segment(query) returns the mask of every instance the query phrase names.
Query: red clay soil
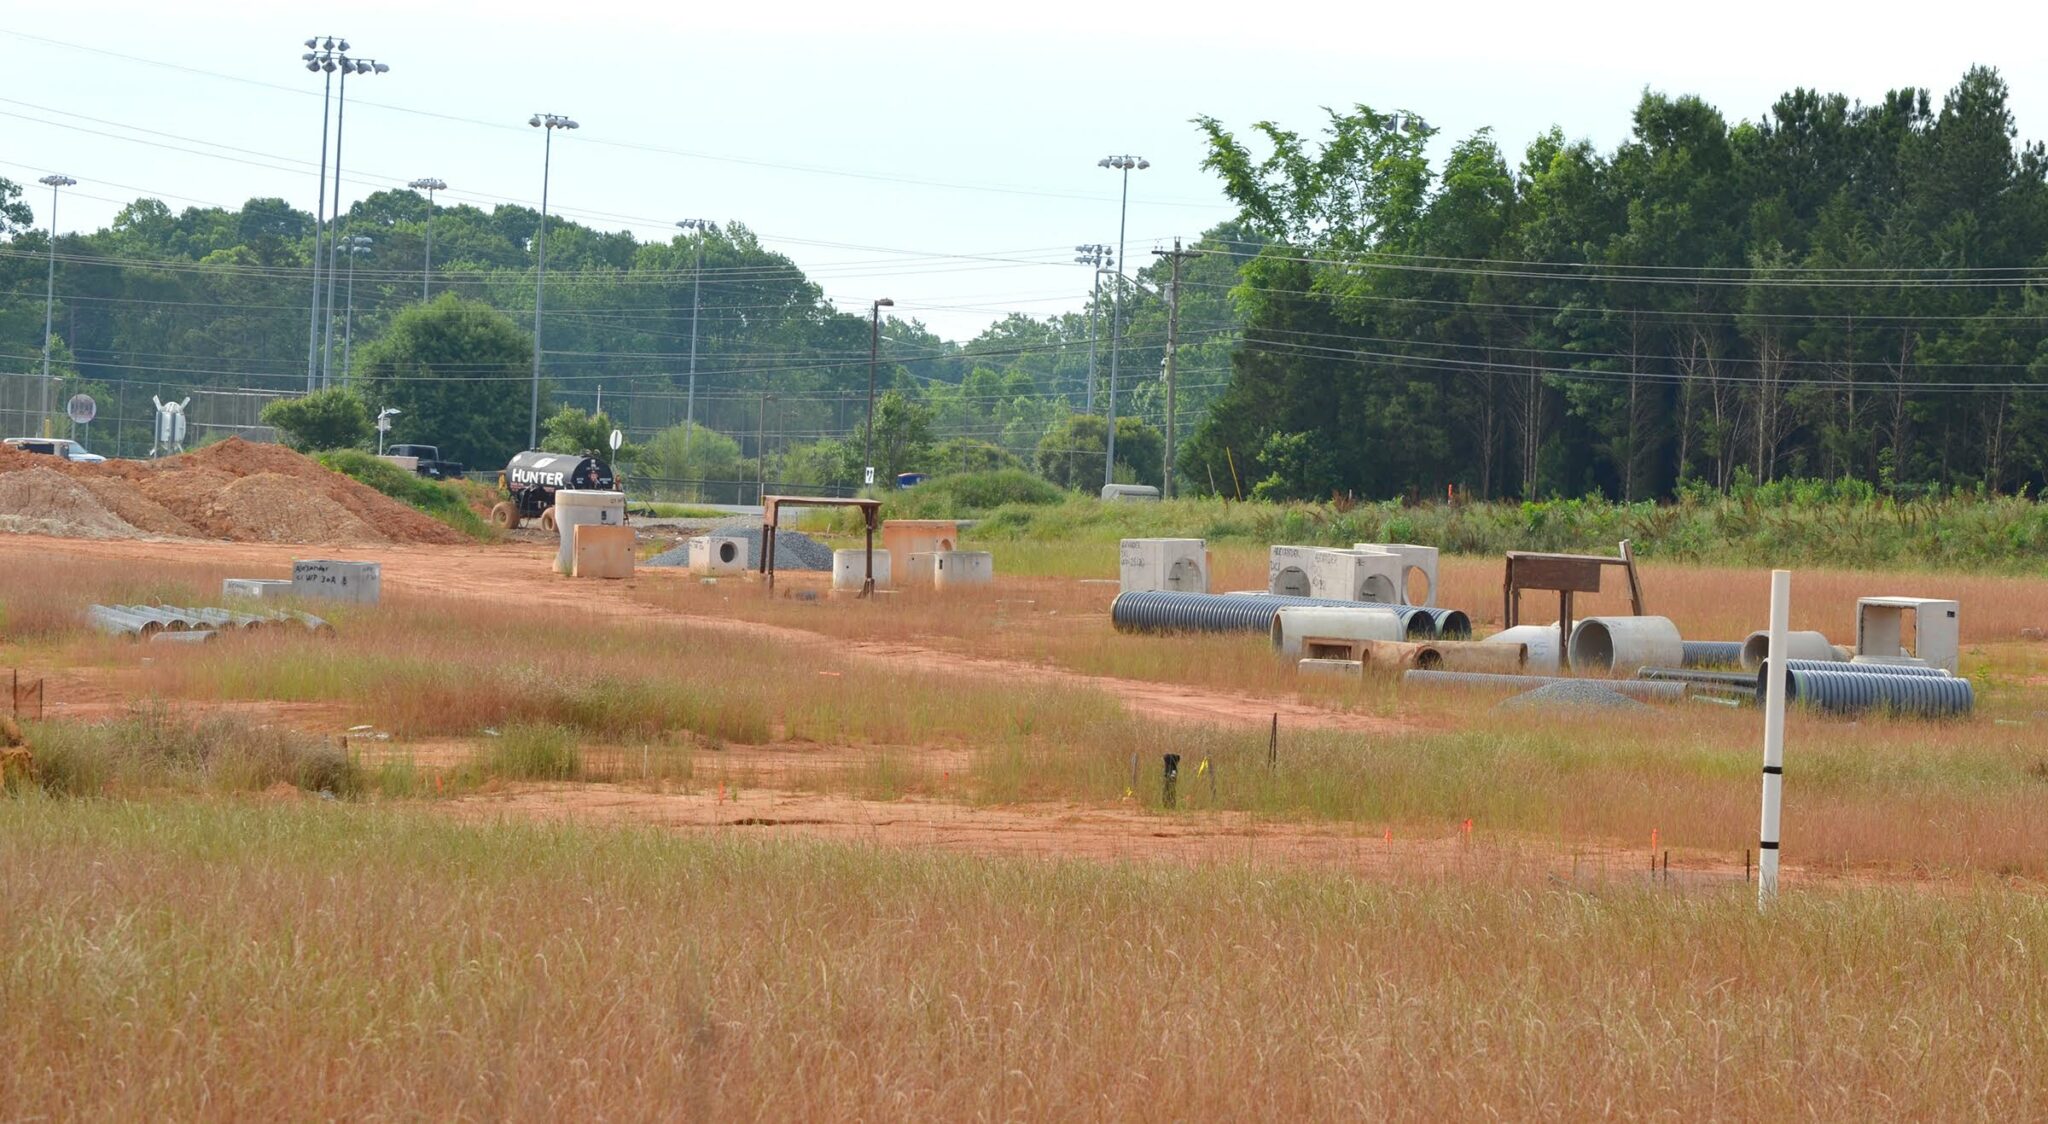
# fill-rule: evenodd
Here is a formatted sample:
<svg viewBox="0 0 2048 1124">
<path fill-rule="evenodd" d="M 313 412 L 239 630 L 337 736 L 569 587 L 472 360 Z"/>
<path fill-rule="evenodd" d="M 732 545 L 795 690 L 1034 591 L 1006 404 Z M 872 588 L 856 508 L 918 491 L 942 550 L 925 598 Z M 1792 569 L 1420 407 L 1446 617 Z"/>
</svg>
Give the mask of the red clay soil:
<svg viewBox="0 0 2048 1124">
<path fill-rule="evenodd" d="M 78 482 L 98 504 L 82 505 L 93 518 L 78 530 L 90 537 L 198 537 L 238 542 L 319 543 L 357 545 L 386 543 L 461 544 L 468 540 L 450 527 L 285 447 L 232 438 L 196 451 L 154 461 L 109 461 L 102 464 L 76 464 L 54 457 L 0 448 L 0 481 L 9 474 L 39 468 L 61 473 Z M 18 530 L 54 530 L 40 523 L 63 522 L 65 515 L 28 504 L 8 505 L 0 498 L 0 518 L 30 521 Z M 111 532 L 94 508 L 102 508 L 129 530 Z"/>
</svg>

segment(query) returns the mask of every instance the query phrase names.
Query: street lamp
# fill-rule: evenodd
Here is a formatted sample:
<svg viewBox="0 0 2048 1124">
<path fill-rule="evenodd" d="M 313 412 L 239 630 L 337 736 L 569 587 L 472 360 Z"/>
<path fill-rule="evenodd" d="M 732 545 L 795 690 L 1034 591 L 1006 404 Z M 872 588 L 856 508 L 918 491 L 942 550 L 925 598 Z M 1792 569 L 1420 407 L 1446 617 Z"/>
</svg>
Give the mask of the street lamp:
<svg viewBox="0 0 2048 1124">
<path fill-rule="evenodd" d="M 348 57 L 346 41 L 337 41 L 336 47 L 329 53 L 341 76 L 336 99 L 333 191 L 335 220 L 339 221 L 341 209 L 341 184 L 343 135 L 347 80 L 352 75 L 388 74 L 390 66 L 374 60 Z M 330 236 L 325 303 L 327 323 L 322 346 L 321 387 L 331 384 L 332 309 L 338 260 L 341 248 L 339 240 Z"/>
<path fill-rule="evenodd" d="M 563 115 L 536 113 L 530 117 L 529 125 L 543 130 L 545 139 L 542 205 L 536 235 L 537 258 L 536 291 L 533 333 L 532 379 L 529 448 L 537 447 L 542 345 L 542 315 L 544 303 L 545 235 L 547 216 L 552 134 L 555 130 L 580 128 L 579 123 Z"/>
<path fill-rule="evenodd" d="M 370 254 L 374 239 L 368 236 L 354 236 L 348 240 L 349 263 L 347 273 L 347 300 L 344 324 L 344 354 L 343 359 L 344 385 L 349 380 L 353 311 L 353 269 L 357 257 Z"/>
<path fill-rule="evenodd" d="M 1093 414 L 1097 369 L 1097 326 L 1101 277 L 1106 267 L 1112 264 L 1114 259 L 1108 246 L 1100 244 L 1076 245 L 1077 256 L 1074 260 L 1079 264 L 1090 264 L 1093 268 L 1094 297 L 1090 307 L 1090 347 L 1087 386 L 1084 412 Z"/>
<path fill-rule="evenodd" d="M 893 299 L 885 297 L 874 300 L 871 305 L 871 346 L 867 403 L 867 419 L 864 446 L 864 459 L 866 463 L 866 485 L 874 484 L 874 469 L 872 451 L 875 391 L 879 336 L 879 308 L 884 307 L 894 307 Z"/>
<path fill-rule="evenodd" d="M 434 193 L 447 188 L 446 182 L 437 178 L 425 177 L 409 181 L 408 188 L 427 191 L 429 207 L 425 230 L 425 245 L 423 259 L 422 298 L 424 303 L 429 297 L 431 263 L 432 225 L 434 214 Z"/>
<path fill-rule="evenodd" d="M 1120 207 L 1119 236 L 1115 265 L 1117 281 L 1113 295 L 1113 310 L 1110 375 L 1108 384 L 1105 486 L 1113 483 L 1116 421 L 1116 394 L 1121 332 L 1121 301 L 1123 286 L 1123 263 L 1125 256 L 1125 237 L 1128 203 L 1129 171 L 1149 168 L 1149 162 L 1143 158 L 1126 155 L 1108 156 L 1098 161 L 1099 167 L 1120 171 L 1122 175 L 1122 199 Z"/>
<path fill-rule="evenodd" d="M 320 322 L 321 316 L 321 258 L 325 233 L 328 139 L 334 73 L 339 67 L 340 52 L 345 52 L 350 48 L 346 40 L 328 36 L 309 38 L 303 42 L 308 51 L 301 56 L 307 70 L 324 75 L 322 132 L 315 239 L 309 266 L 312 288 L 309 316 L 308 374 L 307 393 L 315 390 L 319 369 Z"/>
<path fill-rule="evenodd" d="M 689 465 L 689 452 L 694 429 L 694 396 L 699 316 L 701 305 L 701 274 L 703 241 L 706 235 L 716 230 L 715 224 L 709 220 L 692 218 L 677 221 L 675 225 L 685 231 L 693 232 L 695 244 L 693 258 L 693 298 L 691 324 L 684 457 L 685 467 Z"/>
<path fill-rule="evenodd" d="M 385 439 L 391 427 L 390 418 L 402 414 L 402 409 L 391 407 L 385 407 L 380 410 L 376 420 L 376 428 L 378 432 L 378 452 L 381 457 L 384 453 Z"/>
<path fill-rule="evenodd" d="M 60 188 L 76 185 L 78 181 L 66 175 L 52 174 L 40 178 L 40 183 L 52 189 L 52 207 L 50 212 L 48 270 L 46 281 L 45 328 L 42 352 L 42 413 L 46 425 L 50 409 L 51 365 L 55 255 L 57 232 L 56 221 Z"/>
</svg>

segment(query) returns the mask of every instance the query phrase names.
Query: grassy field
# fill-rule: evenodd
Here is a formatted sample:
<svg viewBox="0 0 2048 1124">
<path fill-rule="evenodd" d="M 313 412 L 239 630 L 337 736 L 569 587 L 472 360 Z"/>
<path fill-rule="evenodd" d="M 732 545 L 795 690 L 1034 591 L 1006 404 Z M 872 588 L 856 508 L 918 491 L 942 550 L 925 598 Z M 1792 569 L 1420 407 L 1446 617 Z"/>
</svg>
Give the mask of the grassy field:
<svg viewBox="0 0 2048 1124">
<path fill-rule="evenodd" d="M 315 804 L 57 802 L 29 799 L 0 817 L 0 970 L 9 1115 L 24 1118 L 594 1118 L 601 1117 L 1273 1119 L 1387 1117 L 2035 1118 L 2048 1106 L 2048 910 L 2037 893 L 1984 889 L 1952 895 L 1858 887 L 1797 894 L 1761 918 L 1748 891 L 1554 886 L 1508 871 L 1384 882 L 1236 867 L 1198 869 L 979 859 L 829 845 L 505 825 L 460 826 L 409 811 Z"/>
</svg>

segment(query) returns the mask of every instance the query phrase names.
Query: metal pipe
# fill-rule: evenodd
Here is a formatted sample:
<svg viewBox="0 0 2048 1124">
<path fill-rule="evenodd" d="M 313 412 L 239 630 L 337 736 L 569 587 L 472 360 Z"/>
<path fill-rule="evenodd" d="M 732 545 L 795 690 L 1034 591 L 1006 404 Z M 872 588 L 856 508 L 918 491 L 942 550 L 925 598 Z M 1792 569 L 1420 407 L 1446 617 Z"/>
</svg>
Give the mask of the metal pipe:
<svg viewBox="0 0 2048 1124">
<path fill-rule="evenodd" d="M 96 630 L 110 635 L 123 636 L 133 639 L 151 635 L 161 630 L 163 626 L 159 622 L 137 616 L 111 606 L 94 604 L 87 609 L 87 622 Z"/>
<path fill-rule="evenodd" d="M 1151 591 L 1121 593 L 1111 605 L 1112 624 L 1120 631 L 1154 633 L 1177 632 L 1248 632 L 1270 634 L 1278 611 L 1283 608 L 1381 608 L 1397 613 L 1413 635 L 1412 619 L 1419 616 L 1429 621 L 1429 639 L 1456 639 L 1470 636 L 1470 620 L 1462 611 L 1436 608 L 1372 604 L 1335 600 L 1263 594 L 1206 594 Z"/>
<path fill-rule="evenodd" d="M 1744 642 L 1740 641 L 1682 641 L 1682 667 L 1740 666 Z"/>
<path fill-rule="evenodd" d="M 1636 680 L 1594 680 L 1555 676 L 1537 676 L 1442 670 L 1411 670 L 1403 674 L 1402 683 L 1429 686 L 1456 686 L 1511 689 L 1518 692 L 1558 683 L 1590 683 L 1628 697 L 1650 701 L 1681 701 L 1686 694 L 1687 685 L 1683 683 Z"/>
</svg>

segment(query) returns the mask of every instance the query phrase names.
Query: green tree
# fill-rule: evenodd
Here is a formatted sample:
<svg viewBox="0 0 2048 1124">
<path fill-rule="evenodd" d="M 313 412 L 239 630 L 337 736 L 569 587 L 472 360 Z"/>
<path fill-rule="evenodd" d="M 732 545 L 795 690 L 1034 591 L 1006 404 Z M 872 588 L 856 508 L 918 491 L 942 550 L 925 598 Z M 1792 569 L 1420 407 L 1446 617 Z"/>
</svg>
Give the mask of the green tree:
<svg viewBox="0 0 2048 1124">
<path fill-rule="evenodd" d="M 528 380 L 532 355 L 530 338 L 511 319 L 480 302 L 445 292 L 430 303 L 415 304 L 396 315 L 384 335 L 358 349 L 354 373 L 364 400 L 377 406 L 400 408 L 393 435 L 398 440 L 437 445 L 445 458 L 476 466 L 502 464 L 524 446 L 528 422 Z"/>
<path fill-rule="evenodd" d="M 1100 414 L 1070 414 L 1048 431 L 1040 443 L 1036 454 L 1038 473 L 1062 487 L 1090 492 L 1100 487 L 1107 443 L 1108 423 Z M 1164 433 L 1134 417 L 1118 418 L 1116 482 L 1159 484 L 1163 467 Z"/>
<path fill-rule="evenodd" d="M 261 422 L 276 429 L 286 446 L 301 452 L 363 447 L 375 433 L 372 419 L 360 396 L 351 388 L 335 387 L 294 398 L 278 399 L 265 406 L 260 415 Z"/>
<path fill-rule="evenodd" d="M 570 453 L 601 458 L 619 465 L 633 465 L 642 453 L 642 447 L 629 442 L 623 442 L 615 455 L 610 447 L 610 434 L 617 424 L 605 413 L 592 414 L 573 406 L 563 405 L 552 414 L 543 419 L 541 449 L 548 452 Z"/>
<path fill-rule="evenodd" d="M 926 470 L 935 475 L 940 475 L 1026 468 L 1023 460 L 1001 446 L 970 438 L 954 438 L 938 443 L 933 450 Z"/>
<path fill-rule="evenodd" d="M 932 450 L 933 411 L 900 390 L 891 390 L 876 399 L 873 429 L 872 453 L 878 485 L 884 485 L 897 474 L 923 470 Z M 858 486 L 864 478 L 858 460 L 864 449 L 867 426 L 864 421 L 855 436 L 846 442 L 847 456 L 855 461 L 843 475 L 844 482 Z"/>
<path fill-rule="evenodd" d="M 662 480 L 723 483 L 740 480 L 743 459 L 740 444 L 733 438 L 690 422 L 662 429 L 640 448 L 636 462 L 642 474 Z"/>
</svg>

